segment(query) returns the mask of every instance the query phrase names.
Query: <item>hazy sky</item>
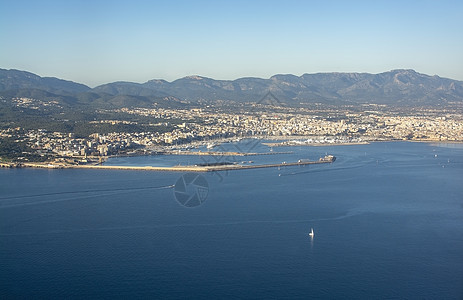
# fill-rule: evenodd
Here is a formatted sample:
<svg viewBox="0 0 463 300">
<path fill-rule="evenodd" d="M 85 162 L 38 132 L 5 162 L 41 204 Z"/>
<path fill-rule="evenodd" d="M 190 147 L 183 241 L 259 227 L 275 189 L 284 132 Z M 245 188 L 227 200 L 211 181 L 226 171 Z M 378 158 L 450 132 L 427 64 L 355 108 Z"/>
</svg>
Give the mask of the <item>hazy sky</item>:
<svg viewBox="0 0 463 300">
<path fill-rule="evenodd" d="M 91 86 L 119 80 L 141 82 L 156 78 L 171 80 L 194 74 L 221 79 L 234 79 L 247 76 L 267 78 L 274 74 L 289 73 L 297 75 L 320 72 L 364 72 L 377 73 L 400 68 L 414 69 L 418 72 L 463 80 L 463 0 L 407 1 L 290 1 L 219 1 L 154 1 L 42 0 L 36 1 L 0 0 L 0 68 L 26 70 L 42 76 L 52 76 L 84 83 Z"/>
</svg>

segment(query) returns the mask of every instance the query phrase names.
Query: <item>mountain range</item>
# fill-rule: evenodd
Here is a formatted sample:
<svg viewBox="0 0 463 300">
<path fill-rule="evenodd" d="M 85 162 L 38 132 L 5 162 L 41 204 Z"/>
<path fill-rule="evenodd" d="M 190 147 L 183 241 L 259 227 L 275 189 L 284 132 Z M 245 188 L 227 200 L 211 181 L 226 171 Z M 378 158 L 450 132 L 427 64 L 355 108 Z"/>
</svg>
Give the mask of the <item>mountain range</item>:
<svg viewBox="0 0 463 300">
<path fill-rule="evenodd" d="M 413 70 L 401 69 L 377 74 L 363 73 L 327 73 L 305 74 L 298 76 L 287 74 L 275 75 L 267 79 L 249 77 L 232 80 L 219 80 L 198 76 L 189 76 L 170 82 L 163 80 L 151 80 L 144 83 L 122 82 L 114 82 L 91 88 L 83 84 L 50 77 L 42 77 L 26 71 L 0 69 L 0 97 L 28 97 L 42 100 L 57 99 L 67 105 L 90 105 L 94 107 L 117 107 L 132 106 L 149 107 L 154 103 L 171 106 L 200 101 L 212 102 L 217 100 L 240 102 L 258 102 L 271 96 L 273 104 L 278 104 L 294 106 L 313 103 L 336 105 L 382 104 L 401 106 L 443 106 L 463 104 L 463 82 L 419 73 Z"/>
</svg>

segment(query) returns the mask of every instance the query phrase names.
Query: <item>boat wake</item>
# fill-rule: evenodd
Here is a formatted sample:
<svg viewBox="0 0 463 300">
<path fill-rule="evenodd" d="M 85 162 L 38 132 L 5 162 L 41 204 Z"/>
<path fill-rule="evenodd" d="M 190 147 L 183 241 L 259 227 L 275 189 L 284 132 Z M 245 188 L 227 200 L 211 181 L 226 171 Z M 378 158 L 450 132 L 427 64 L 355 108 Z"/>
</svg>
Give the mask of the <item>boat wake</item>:
<svg viewBox="0 0 463 300">
<path fill-rule="evenodd" d="M 35 235 L 58 234 L 65 234 L 79 232 L 90 232 L 109 231 L 132 230 L 146 230 L 168 228 L 179 228 L 186 227 L 184 228 L 207 227 L 232 226 L 255 224 L 282 224 L 305 223 L 309 223 L 327 221 L 334 221 L 352 217 L 360 214 L 349 212 L 346 214 L 341 216 L 329 218 L 299 219 L 301 220 L 256 220 L 240 221 L 201 223 L 186 223 L 168 224 L 164 224 L 129 226 L 99 227 L 101 228 L 85 228 L 65 230 L 55 230 L 40 232 L 11 233 L 11 234 L 6 233 L 0 234 L 0 236 L 16 236 Z"/>
<path fill-rule="evenodd" d="M 174 185 L 165 185 L 167 186 L 143 187 L 124 188 L 108 189 L 99 189 L 76 191 L 68 191 L 52 193 L 48 193 L 25 195 L 5 197 L 0 197 L 0 209 L 7 208 L 26 206 L 69 201 L 81 199 L 85 199 L 131 192 L 135 191 L 150 190 L 157 190 L 170 189 L 174 187 Z M 47 197 L 52 196 L 60 196 L 62 195 L 82 195 L 76 197 L 60 199 L 44 200 L 35 200 L 35 198 Z M 25 200 L 30 199 L 33 201 L 22 202 L 19 200 Z M 91 195 L 87 195 L 95 193 L 97 194 Z"/>
</svg>

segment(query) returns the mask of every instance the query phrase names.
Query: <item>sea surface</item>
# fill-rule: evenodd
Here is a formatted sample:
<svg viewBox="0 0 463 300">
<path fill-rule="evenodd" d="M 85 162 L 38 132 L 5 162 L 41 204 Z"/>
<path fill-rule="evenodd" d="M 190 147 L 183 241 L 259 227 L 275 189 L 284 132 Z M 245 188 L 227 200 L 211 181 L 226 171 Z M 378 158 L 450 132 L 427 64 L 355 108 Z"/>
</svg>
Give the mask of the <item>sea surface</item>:
<svg viewBox="0 0 463 300">
<path fill-rule="evenodd" d="M 250 164 L 316 159 L 327 154 L 336 155 L 337 161 L 329 164 L 205 173 L 67 169 L 61 170 L 19 169 L 0 169 L 0 299 L 79 298 L 103 298 L 218 299 L 230 298 L 258 299 L 463 299 L 463 145 L 401 142 L 384 142 L 365 145 L 272 148 L 273 152 L 292 151 L 288 154 L 237 157 L 162 156 L 122 157 L 110 159 L 107 165 L 171 165 L 229 161 Z M 232 151 L 269 152 L 269 148 L 254 140 L 244 140 L 238 143 L 228 143 L 218 147 Z M 307 235 L 312 227 L 315 233 L 314 239 Z"/>
</svg>

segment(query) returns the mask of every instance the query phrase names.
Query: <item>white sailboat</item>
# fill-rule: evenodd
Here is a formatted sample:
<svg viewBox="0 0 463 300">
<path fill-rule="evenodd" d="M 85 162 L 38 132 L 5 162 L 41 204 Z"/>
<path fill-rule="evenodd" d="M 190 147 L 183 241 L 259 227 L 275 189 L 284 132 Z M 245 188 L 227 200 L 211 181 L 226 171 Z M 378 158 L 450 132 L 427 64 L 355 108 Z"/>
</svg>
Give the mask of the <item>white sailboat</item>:
<svg viewBox="0 0 463 300">
<path fill-rule="evenodd" d="M 314 235 L 314 232 L 312 227 L 311 230 L 311 231 L 308 235 L 312 237 L 313 239 Z"/>
</svg>

